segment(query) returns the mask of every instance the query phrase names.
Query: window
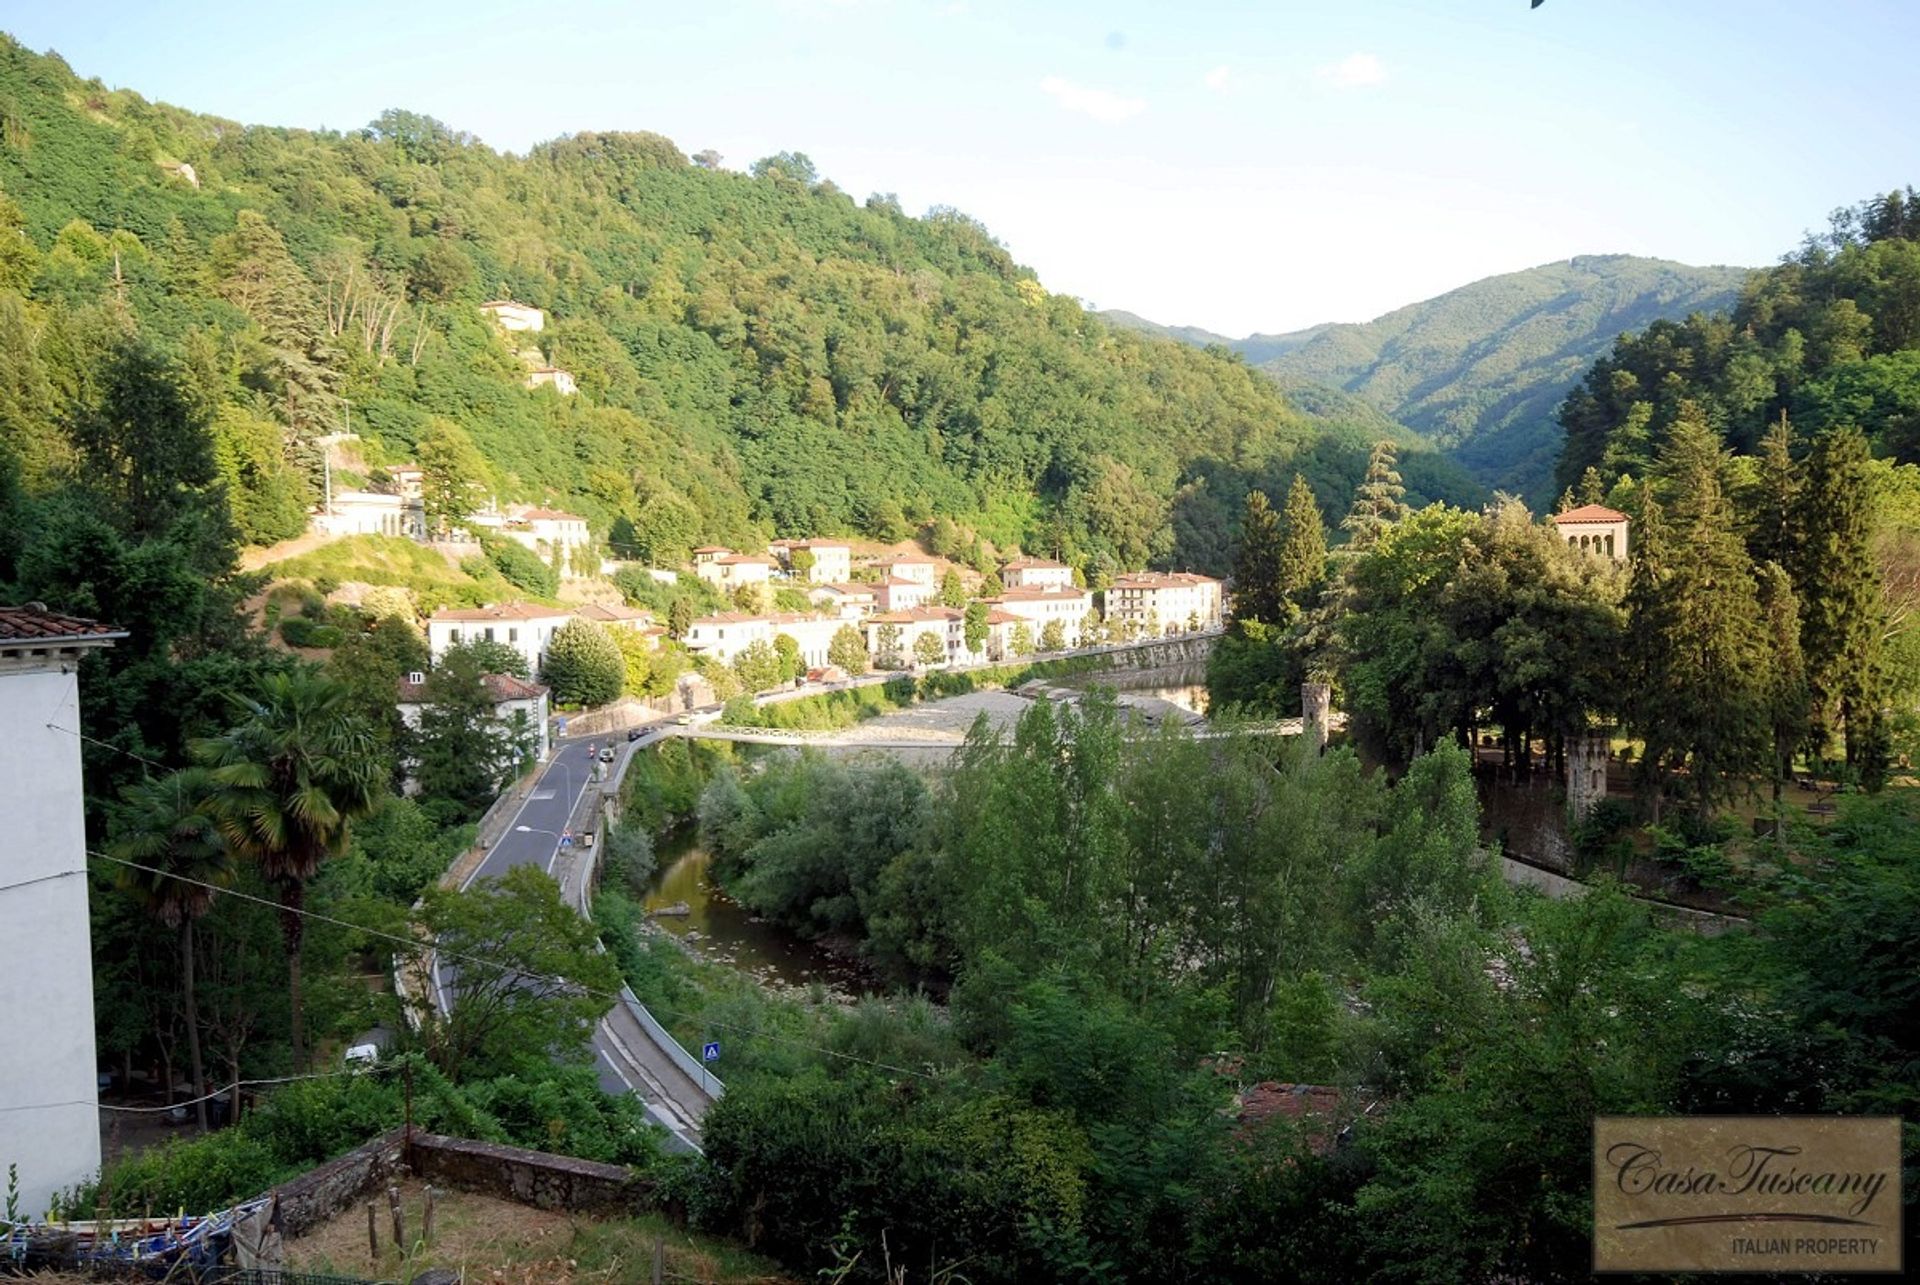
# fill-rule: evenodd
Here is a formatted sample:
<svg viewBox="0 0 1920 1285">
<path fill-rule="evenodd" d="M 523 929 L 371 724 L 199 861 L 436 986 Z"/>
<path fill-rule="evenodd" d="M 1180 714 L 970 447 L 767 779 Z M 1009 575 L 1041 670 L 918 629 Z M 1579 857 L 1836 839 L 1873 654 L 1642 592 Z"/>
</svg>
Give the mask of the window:
<svg viewBox="0 0 1920 1285">
<path fill-rule="evenodd" d="M 510 627 L 508 630 L 508 643 L 517 643 L 518 639 L 518 633 L 517 628 Z"/>
<path fill-rule="evenodd" d="M 484 636 L 485 640 L 490 642 L 494 641 L 494 630 L 491 626 L 484 629 Z"/>
<path fill-rule="evenodd" d="M 457 628 L 449 630 L 449 639 L 451 645 L 458 645 L 461 641 L 461 630 Z"/>
</svg>

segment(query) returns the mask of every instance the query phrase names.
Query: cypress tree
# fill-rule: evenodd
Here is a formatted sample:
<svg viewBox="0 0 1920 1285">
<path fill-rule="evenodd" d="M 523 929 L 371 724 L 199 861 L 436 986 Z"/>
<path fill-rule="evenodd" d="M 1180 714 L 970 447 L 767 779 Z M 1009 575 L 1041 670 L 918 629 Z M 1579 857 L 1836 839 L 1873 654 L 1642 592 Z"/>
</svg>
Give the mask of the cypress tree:
<svg viewBox="0 0 1920 1285">
<path fill-rule="evenodd" d="M 1798 530 L 1800 494 L 1803 486 L 1801 469 L 1792 456 L 1793 434 L 1784 412 L 1762 438 L 1755 480 L 1744 496 L 1750 553 L 1756 563 L 1775 562 L 1794 578 L 1801 545 Z"/>
<path fill-rule="evenodd" d="M 1583 505 L 1592 504 L 1603 504 L 1607 493 L 1606 483 L 1596 467 L 1589 465 L 1582 474 L 1578 491 L 1578 502 Z"/>
<path fill-rule="evenodd" d="M 1325 532 L 1320 512 L 1311 490 L 1302 475 L 1295 473 L 1289 489 L 1284 510 L 1284 533 L 1278 554 L 1278 591 L 1296 606 L 1301 605 L 1302 595 L 1324 578 L 1327 554 Z"/>
<path fill-rule="evenodd" d="M 1379 441 L 1372 449 L 1365 474 L 1355 493 L 1353 504 L 1341 527 L 1349 533 L 1348 547 L 1356 552 L 1369 548 L 1390 527 L 1405 518 L 1409 511 L 1402 498 L 1405 492 L 1401 477 L 1396 468 L 1396 448 L 1391 441 Z"/>
<path fill-rule="evenodd" d="M 1629 592 L 1632 683 L 1628 700 L 1628 722 L 1646 741 L 1645 767 L 1657 786 L 1663 769 L 1686 766 L 1698 809 L 1704 817 L 1738 775 L 1764 767 L 1770 758 L 1767 651 L 1752 562 L 1735 527 L 1733 510 L 1722 480 L 1724 457 L 1714 433 L 1695 415 L 1676 422 L 1660 462 L 1670 497 L 1667 507 L 1649 496 L 1634 545 L 1632 585 Z"/>
<path fill-rule="evenodd" d="M 1250 619 L 1272 624 L 1284 622 L 1284 596 L 1279 579 L 1282 537 L 1279 520 L 1263 490 L 1252 490 L 1247 497 L 1234 573 L 1233 618 L 1235 625 Z"/>
<path fill-rule="evenodd" d="M 1863 770 L 1874 735 L 1880 692 L 1882 610 L 1878 567 L 1871 546 L 1873 516 L 1867 440 L 1858 429 L 1847 425 L 1820 434 L 1808 458 L 1805 482 L 1796 506 L 1797 553 L 1795 583 L 1800 597 L 1803 645 L 1816 741 L 1821 746 L 1836 724 L 1845 726 L 1847 763 Z"/>
</svg>

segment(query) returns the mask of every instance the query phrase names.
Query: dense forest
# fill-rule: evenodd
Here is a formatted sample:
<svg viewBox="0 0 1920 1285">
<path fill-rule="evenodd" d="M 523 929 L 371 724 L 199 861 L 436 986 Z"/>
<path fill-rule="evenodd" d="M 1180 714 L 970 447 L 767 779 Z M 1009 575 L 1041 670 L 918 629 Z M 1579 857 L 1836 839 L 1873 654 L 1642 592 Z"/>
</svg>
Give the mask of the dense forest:
<svg viewBox="0 0 1920 1285">
<path fill-rule="evenodd" d="M 1089 571 L 1170 562 L 1220 569 L 1246 487 L 1303 468 L 1333 503 L 1358 475 L 1370 426 L 1305 416 L 1241 363 L 1114 329 L 1045 289 L 974 221 L 950 208 L 912 219 L 887 195 L 858 203 L 791 152 L 731 173 L 652 134 L 579 135 L 504 156 L 428 117 L 398 110 L 348 134 L 244 127 L 111 91 L 9 41 L 0 50 L 0 213 L 9 239 L 0 279 L 0 359 L 7 367 L 0 421 L 12 471 L 33 496 L 69 474 L 105 355 L 132 349 L 170 369 L 217 434 L 220 466 L 243 539 L 264 543 L 297 533 L 317 488 L 315 438 L 347 429 L 361 433 L 369 466 L 400 462 L 460 434 L 477 446 L 484 482 L 500 497 L 565 503 L 653 559 L 671 561 L 700 540 L 858 532 L 895 540 L 940 514 L 994 543 L 1060 554 Z M 500 296 L 546 309 L 539 359 L 574 372 L 579 397 L 524 391 L 522 364 L 475 307 Z M 1473 486 L 1431 454 L 1408 459 L 1415 487 L 1430 498 L 1471 499 Z"/>
<path fill-rule="evenodd" d="M 1430 441 L 1478 481 L 1544 505 L 1551 497 L 1553 464 L 1559 441 L 1552 415 L 1561 398 L 1616 337 L 1660 319 L 1677 319 L 1728 304 L 1746 275 L 1745 269 L 1695 266 L 1624 255 L 1585 256 L 1483 279 L 1362 324 L 1326 324 L 1295 332 L 1227 340 L 1182 328 L 1153 330 L 1195 343 L 1222 342 L 1280 381 L 1295 405 L 1305 404 L 1300 384 L 1346 390 Z"/>
</svg>

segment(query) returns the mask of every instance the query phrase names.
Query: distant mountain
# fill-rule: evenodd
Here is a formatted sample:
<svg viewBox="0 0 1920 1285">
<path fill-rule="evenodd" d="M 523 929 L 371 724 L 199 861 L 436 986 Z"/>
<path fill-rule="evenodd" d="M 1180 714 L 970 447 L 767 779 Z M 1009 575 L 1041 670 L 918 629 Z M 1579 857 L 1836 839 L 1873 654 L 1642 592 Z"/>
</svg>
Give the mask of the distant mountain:
<svg viewBox="0 0 1920 1285">
<path fill-rule="evenodd" d="M 1618 335 L 1655 321 L 1728 306 L 1750 270 L 1731 267 L 1702 267 L 1625 255 L 1587 256 L 1484 279 L 1363 324 L 1327 324 L 1288 334 L 1251 336 L 1226 342 L 1286 385 L 1296 406 L 1311 400 L 1308 385 L 1328 385 L 1358 395 L 1387 416 L 1429 438 L 1479 482 L 1520 493 L 1540 503 L 1549 499 L 1561 433 L 1553 417 L 1562 398 Z"/>
</svg>

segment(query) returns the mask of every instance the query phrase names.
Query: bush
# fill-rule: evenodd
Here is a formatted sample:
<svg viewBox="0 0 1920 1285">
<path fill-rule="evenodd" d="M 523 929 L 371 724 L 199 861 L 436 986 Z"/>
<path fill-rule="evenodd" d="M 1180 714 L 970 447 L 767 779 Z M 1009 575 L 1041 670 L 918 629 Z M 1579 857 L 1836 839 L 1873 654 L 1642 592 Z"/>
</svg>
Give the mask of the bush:
<svg viewBox="0 0 1920 1285">
<path fill-rule="evenodd" d="M 302 615 L 285 618 L 280 625 L 280 635 L 287 644 L 294 647 L 331 649 L 340 646 L 344 640 L 344 633 L 335 625 L 318 622 L 306 616 Z"/>
<path fill-rule="evenodd" d="M 591 621 L 573 617 L 555 633 L 549 642 L 542 675 L 552 689 L 556 703 L 591 707 L 605 704 L 619 697 L 625 684 L 626 665 L 618 646 L 603 628 Z"/>
<path fill-rule="evenodd" d="M 484 547 L 489 562 L 507 580 L 516 587 L 538 597 L 551 598 L 557 593 L 559 581 L 558 574 L 530 550 L 514 540 L 488 541 Z"/>
</svg>

